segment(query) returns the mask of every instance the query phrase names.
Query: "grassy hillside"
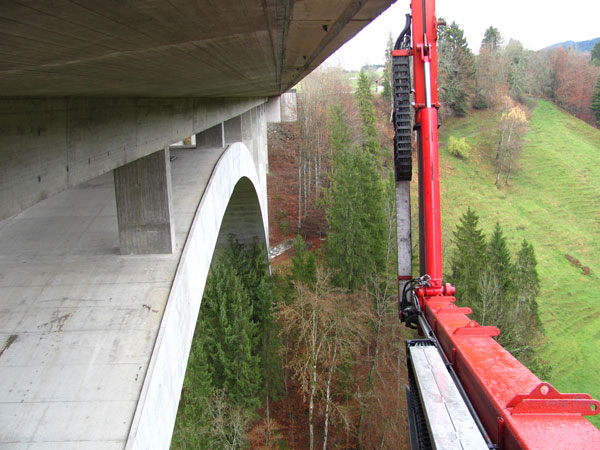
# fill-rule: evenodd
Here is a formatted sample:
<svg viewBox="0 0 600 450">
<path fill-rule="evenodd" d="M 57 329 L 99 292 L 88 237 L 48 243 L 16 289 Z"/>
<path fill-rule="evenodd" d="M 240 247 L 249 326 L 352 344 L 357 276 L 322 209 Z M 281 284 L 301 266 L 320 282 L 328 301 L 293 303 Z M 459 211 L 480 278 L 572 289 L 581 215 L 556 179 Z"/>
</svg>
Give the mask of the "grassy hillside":
<svg viewBox="0 0 600 450">
<path fill-rule="evenodd" d="M 531 120 L 525 143 L 509 186 L 496 187 L 493 161 L 498 140 L 498 114 L 489 111 L 475 112 L 467 118 L 449 120 L 440 128 L 441 148 L 442 208 L 444 248 L 449 249 L 451 236 L 459 217 L 470 206 L 476 210 L 486 234 L 490 234 L 496 220 L 502 224 L 514 252 L 524 238 L 534 244 L 542 289 L 538 298 L 541 318 L 546 332 L 547 342 L 543 344 L 542 357 L 553 365 L 552 377 L 549 381 L 562 392 L 587 392 L 600 399 L 600 233 L 600 131 L 560 110 L 550 103 L 541 100 L 531 114 Z M 444 147 L 450 136 L 465 137 L 472 147 L 472 158 L 465 162 L 451 156 Z M 600 428 L 599 415 L 591 421 Z M 581 267 L 589 267 L 590 273 L 586 276 Z"/>
</svg>

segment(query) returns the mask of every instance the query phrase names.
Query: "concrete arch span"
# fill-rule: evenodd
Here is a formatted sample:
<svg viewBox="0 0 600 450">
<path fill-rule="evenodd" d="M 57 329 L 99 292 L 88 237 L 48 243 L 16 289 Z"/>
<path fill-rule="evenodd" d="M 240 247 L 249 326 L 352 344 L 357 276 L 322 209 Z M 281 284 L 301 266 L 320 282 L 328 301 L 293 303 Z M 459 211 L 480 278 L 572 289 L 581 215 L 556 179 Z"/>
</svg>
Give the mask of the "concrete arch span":
<svg viewBox="0 0 600 450">
<path fill-rule="evenodd" d="M 268 227 L 266 197 L 266 187 L 261 185 L 251 153 L 243 143 L 234 143 L 225 150 L 214 168 L 191 226 L 174 279 L 141 392 L 127 441 L 126 449 L 169 448 L 190 348 L 207 276 L 215 249 L 224 244 L 231 233 L 241 242 L 248 242 L 256 237 L 268 246 Z"/>
</svg>

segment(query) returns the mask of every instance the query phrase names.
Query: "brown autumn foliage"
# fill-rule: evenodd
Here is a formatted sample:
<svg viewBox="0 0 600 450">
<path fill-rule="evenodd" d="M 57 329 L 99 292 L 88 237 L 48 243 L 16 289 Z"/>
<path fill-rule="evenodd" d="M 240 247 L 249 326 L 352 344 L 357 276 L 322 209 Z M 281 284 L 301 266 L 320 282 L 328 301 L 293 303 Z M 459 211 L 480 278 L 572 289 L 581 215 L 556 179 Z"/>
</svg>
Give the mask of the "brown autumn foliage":
<svg viewBox="0 0 600 450">
<path fill-rule="evenodd" d="M 551 64 L 553 79 L 553 83 L 554 99 L 556 103 L 577 117 L 591 124 L 594 124 L 594 116 L 590 108 L 596 82 L 600 72 L 600 68 L 590 63 L 588 55 L 577 52 L 571 49 L 567 50 L 561 47 L 555 50 L 552 55 Z"/>
</svg>

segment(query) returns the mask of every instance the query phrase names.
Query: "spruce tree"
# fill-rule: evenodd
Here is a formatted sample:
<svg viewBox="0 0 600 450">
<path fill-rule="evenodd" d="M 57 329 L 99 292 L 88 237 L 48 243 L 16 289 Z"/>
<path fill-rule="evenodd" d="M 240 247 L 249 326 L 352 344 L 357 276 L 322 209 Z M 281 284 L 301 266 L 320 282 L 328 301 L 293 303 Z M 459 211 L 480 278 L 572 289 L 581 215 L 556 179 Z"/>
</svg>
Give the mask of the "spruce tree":
<svg viewBox="0 0 600 450">
<path fill-rule="evenodd" d="M 522 311 L 528 321 L 527 325 L 534 325 L 538 326 L 540 324 L 536 299 L 540 289 L 539 277 L 536 269 L 537 263 L 533 246 L 524 239 L 517 255 L 517 261 L 516 274 L 517 272 L 516 282 L 518 293 L 518 302 L 517 307 L 520 312 Z"/>
<path fill-rule="evenodd" d="M 257 329 L 257 336 L 252 349 L 252 355 L 259 357 L 263 382 L 263 394 L 269 397 L 275 396 L 280 389 L 279 370 L 280 359 L 276 348 L 279 344 L 277 340 L 275 326 L 273 320 L 273 313 L 275 301 L 273 289 L 273 283 L 268 271 L 268 261 L 265 247 L 255 240 L 250 244 L 242 244 L 230 237 L 228 246 L 223 255 L 233 266 L 236 273 L 242 283 L 244 290 L 247 294 L 249 303 L 252 307 L 252 314 L 251 319 Z"/>
<path fill-rule="evenodd" d="M 391 33 L 389 33 L 387 41 L 385 55 L 384 71 L 383 78 L 384 78 L 382 96 L 385 101 L 389 103 L 391 108 L 393 106 L 392 101 L 393 91 L 392 93 L 393 75 L 393 62 L 391 53 L 393 49 L 394 45 L 394 41 Z"/>
<path fill-rule="evenodd" d="M 196 326 L 188 361 L 186 372 L 178 408 L 176 421 L 171 444 L 172 448 L 214 448 L 215 440 L 206 424 L 210 421 L 209 412 L 211 398 L 214 390 L 212 380 L 212 375 L 204 349 L 204 330 L 200 320 Z"/>
<path fill-rule="evenodd" d="M 257 327 L 253 320 L 253 309 L 240 276 L 236 272 L 234 263 L 225 255 L 218 258 L 211 270 L 205 291 L 202 308 L 202 316 L 205 332 L 205 353 L 212 375 L 213 383 L 216 388 L 223 388 L 232 404 L 241 406 L 247 410 L 252 410 L 261 405 L 258 396 L 262 382 L 259 356 L 255 354 L 258 338 Z"/>
<path fill-rule="evenodd" d="M 363 148 L 375 155 L 379 155 L 380 149 L 378 134 L 375 124 L 376 122 L 374 105 L 373 104 L 373 96 L 371 92 L 371 82 L 367 73 L 361 70 L 358 77 L 358 85 L 355 93 L 355 97 L 360 115 L 363 123 L 362 128 L 364 139 Z"/>
<path fill-rule="evenodd" d="M 343 150 L 349 147 L 351 142 L 350 133 L 350 129 L 345 119 L 343 110 L 338 103 L 330 108 L 328 116 L 328 126 L 330 134 L 330 147 L 334 156 Z"/>
<path fill-rule="evenodd" d="M 380 271 L 384 266 L 386 238 L 383 188 L 376 165 L 370 153 L 346 149 L 336 155 L 331 187 L 329 192 L 330 206 L 327 212 L 329 227 L 326 249 L 326 261 L 335 274 L 334 281 L 339 286 L 353 290 L 362 285 L 368 275 Z"/>
<path fill-rule="evenodd" d="M 513 285 L 514 267 L 511 260 L 511 256 L 508 248 L 506 238 L 499 223 L 497 222 L 488 244 L 487 254 L 488 256 L 488 268 L 498 279 L 501 289 L 501 297 L 505 298 L 512 293 Z"/>
<path fill-rule="evenodd" d="M 311 285 L 316 281 L 316 263 L 314 254 L 306 249 L 306 244 L 302 237 L 299 234 L 294 240 L 293 248 L 294 254 L 292 257 L 292 263 L 291 276 L 294 281 L 299 281 Z"/>
<path fill-rule="evenodd" d="M 485 31 L 481 46 L 482 48 L 486 48 L 494 54 L 500 50 L 503 43 L 503 39 L 501 36 L 500 31 L 496 28 L 491 26 Z"/>
<path fill-rule="evenodd" d="M 594 46 L 591 52 L 591 63 L 597 66 L 600 66 L 600 42 L 597 42 Z"/>
<path fill-rule="evenodd" d="M 449 106 L 454 113 L 458 115 L 462 115 L 466 114 L 468 106 L 468 101 L 473 82 L 475 71 L 474 61 L 472 53 L 468 46 L 463 30 L 453 21 L 452 24 L 441 31 L 438 39 L 439 59 L 439 76 L 440 100 Z"/>
<path fill-rule="evenodd" d="M 595 90 L 590 107 L 591 111 L 595 114 L 596 124 L 599 128 L 600 126 L 600 75 L 599 77 L 595 87 Z"/>
<path fill-rule="evenodd" d="M 457 298 L 461 303 L 472 307 L 475 312 L 480 305 L 479 290 L 479 277 L 484 267 L 485 256 L 487 247 L 484 234 L 478 226 L 479 219 L 475 212 L 469 207 L 460 219 L 460 222 L 453 234 L 453 242 L 455 246 L 454 250 L 451 255 L 451 279 L 457 290 Z"/>
</svg>

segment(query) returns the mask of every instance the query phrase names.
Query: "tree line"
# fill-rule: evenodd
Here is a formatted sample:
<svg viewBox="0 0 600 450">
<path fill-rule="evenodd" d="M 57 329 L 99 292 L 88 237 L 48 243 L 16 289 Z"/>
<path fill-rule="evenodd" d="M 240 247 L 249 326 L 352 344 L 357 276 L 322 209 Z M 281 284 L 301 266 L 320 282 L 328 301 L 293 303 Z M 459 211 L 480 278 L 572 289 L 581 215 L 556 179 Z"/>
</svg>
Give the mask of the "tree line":
<svg viewBox="0 0 600 450">
<path fill-rule="evenodd" d="M 469 207 L 460 219 L 453 234 L 453 246 L 451 250 L 449 281 L 457 287 L 456 299 L 460 305 L 470 307 L 473 311 L 471 318 L 482 325 L 498 325 L 502 332 L 497 341 L 541 378 L 548 379 L 552 368 L 538 357 L 535 350 L 544 333 L 538 314 L 538 305 L 536 299 L 540 289 L 535 252 L 532 244 L 523 240 L 516 255 L 511 255 L 508 246 L 507 239 L 499 222 L 488 239 L 478 225 L 479 219 L 476 213 Z"/>
<path fill-rule="evenodd" d="M 579 118 L 595 126 L 598 120 L 597 111 L 592 104 L 600 74 L 600 61 L 597 55 L 600 51 L 600 45 L 596 45 L 591 55 L 578 52 L 570 48 L 566 49 L 562 47 L 537 51 L 529 51 L 517 40 L 512 39 L 505 45 L 503 37 L 497 28 L 490 26 L 485 32 L 478 55 L 474 55 L 468 46 L 463 31 L 455 21 L 441 30 L 438 39 L 440 98 L 442 105 L 442 114 L 464 115 L 470 106 L 479 109 L 503 107 L 507 96 L 520 104 L 528 104 L 531 97 L 544 98 L 552 101 Z"/>
<path fill-rule="evenodd" d="M 360 73 L 353 93 L 346 78 L 336 87 L 338 94 L 325 106 L 313 101 L 310 81 L 303 86 L 300 101 L 306 99 L 301 120 L 314 124 L 310 128 L 312 136 L 293 136 L 293 143 L 311 150 L 295 154 L 301 164 L 306 164 L 307 171 L 302 170 L 300 203 L 309 198 L 298 217 L 310 221 L 309 209 L 319 209 L 327 230 L 326 243 L 319 252 L 308 251 L 302 238 L 297 236 L 289 271 L 268 278 L 264 253 L 255 246 L 245 247 L 232 240 L 229 246 L 213 263 L 206 287 L 182 393 L 172 448 L 239 448 L 263 445 L 276 448 L 321 447 L 397 448 L 407 444 L 406 421 L 404 414 L 404 384 L 400 379 L 404 366 L 403 340 L 396 310 L 394 189 L 389 144 L 380 134 L 370 79 L 366 73 Z M 285 427 L 280 406 L 295 395 L 301 398 L 306 408 L 305 412 L 289 404 L 284 409 Z M 300 134 L 308 132 L 306 125 L 300 124 Z M 276 401 L 278 415 L 273 414 Z"/>
<path fill-rule="evenodd" d="M 297 183 L 288 183 L 296 189 L 297 206 L 295 230 L 326 235 L 325 243 L 318 251 L 309 251 L 302 237 L 296 237 L 289 268 L 269 278 L 265 250 L 233 241 L 214 261 L 207 283 L 184 382 L 172 448 L 332 448 L 400 448 L 408 444 L 404 391 L 405 377 L 404 331 L 397 317 L 394 183 L 389 136 L 385 133 L 389 104 L 373 96 L 370 77 L 361 71 L 353 89 L 340 69 L 317 70 L 300 86 L 298 124 L 281 124 L 271 137 L 297 165 Z M 457 285 L 459 301 L 473 308 L 473 318 L 483 324 L 499 324 L 503 332 L 500 342 L 542 376 L 547 369 L 531 349 L 542 334 L 535 298 L 539 290 L 533 246 L 525 241 L 516 256 L 510 255 L 500 224 L 488 240 L 478 227 L 475 212 L 468 210 L 457 229 L 449 279 Z M 514 105 L 506 110 L 504 141 L 512 143 L 520 125 L 509 121 L 520 116 Z M 499 149 L 497 158 L 505 168 L 511 164 L 511 155 Z M 301 409 L 289 399 L 301 401 Z"/>
</svg>

